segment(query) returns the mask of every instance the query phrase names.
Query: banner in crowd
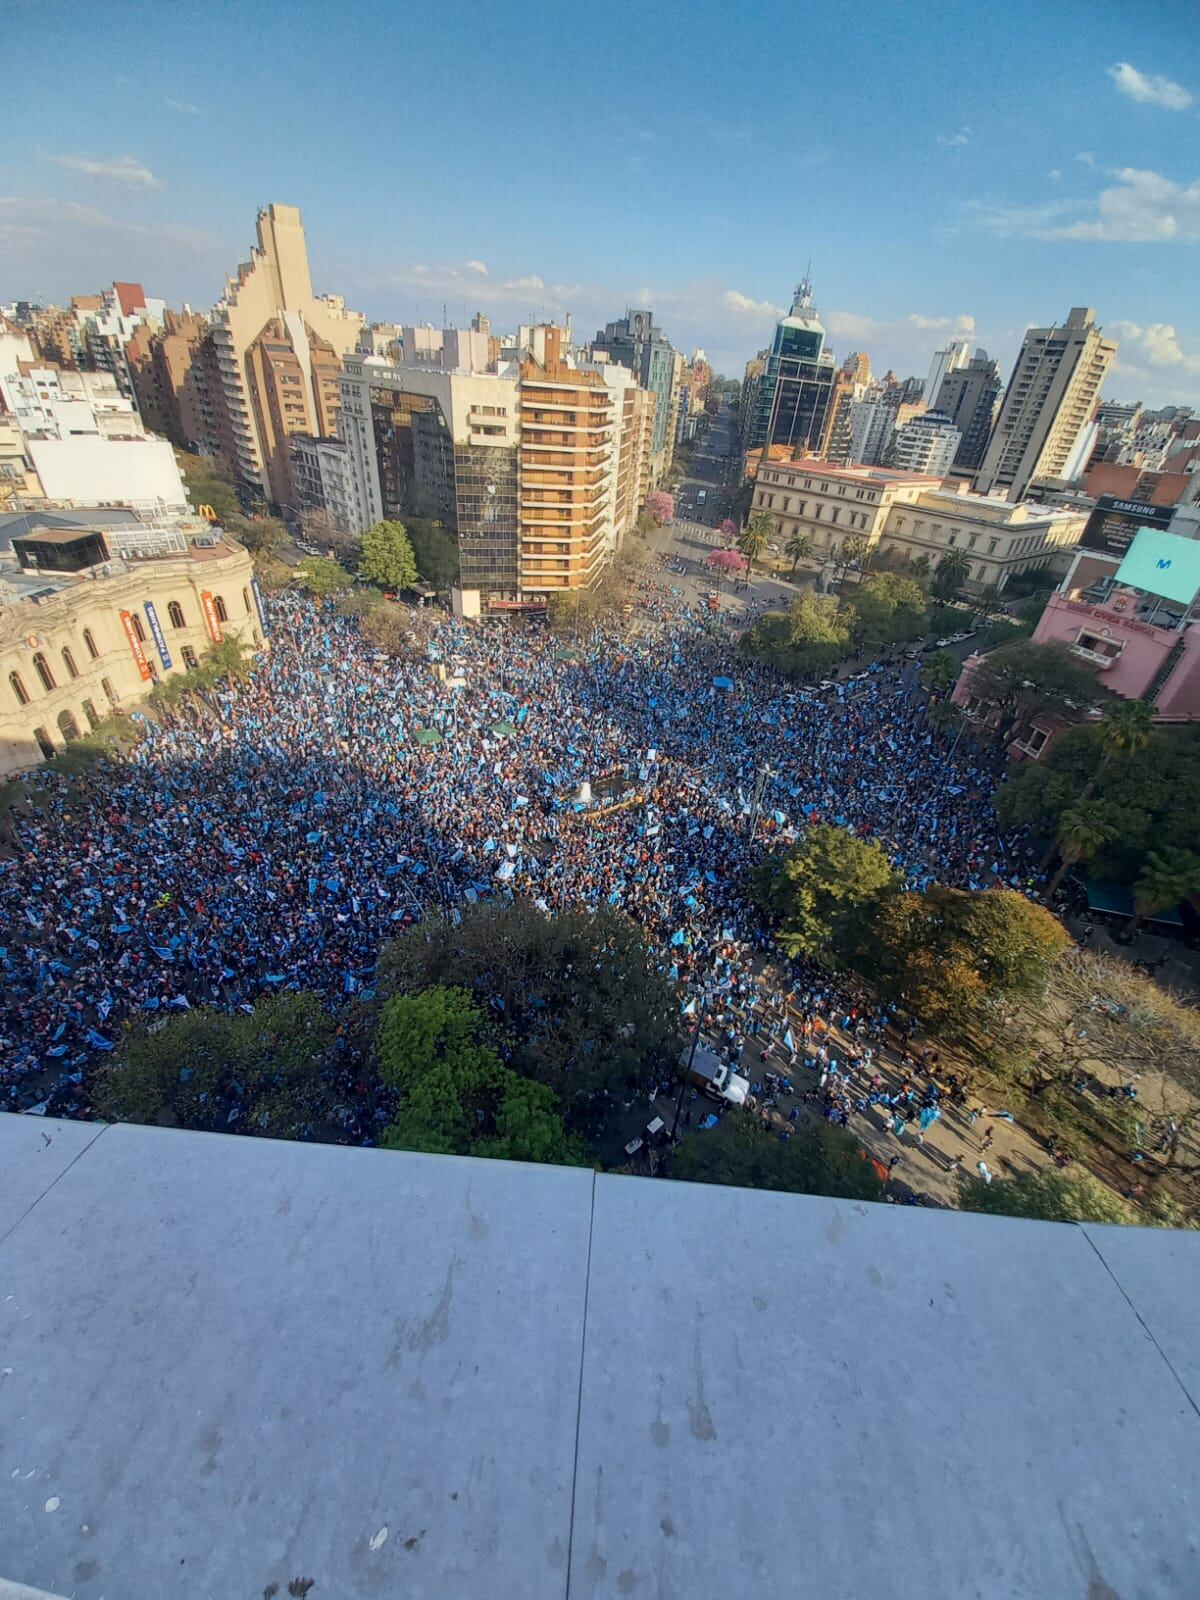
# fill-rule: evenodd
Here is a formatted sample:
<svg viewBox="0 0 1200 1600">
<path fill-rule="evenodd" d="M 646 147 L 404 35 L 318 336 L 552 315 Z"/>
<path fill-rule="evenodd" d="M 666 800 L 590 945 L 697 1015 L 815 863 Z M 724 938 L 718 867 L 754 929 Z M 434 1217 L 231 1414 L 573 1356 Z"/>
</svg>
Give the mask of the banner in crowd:
<svg viewBox="0 0 1200 1600">
<path fill-rule="evenodd" d="M 251 579 L 251 587 L 263 637 L 267 637 L 269 632 L 264 603 L 259 581 L 256 576 Z"/>
<path fill-rule="evenodd" d="M 120 610 L 120 619 L 140 674 L 143 679 L 148 680 L 153 676 L 144 650 L 142 642 L 137 633 L 131 613 L 126 610 Z"/>
<path fill-rule="evenodd" d="M 164 670 L 170 670 L 173 663 L 166 642 L 164 633 L 159 621 L 154 603 L 148 600 L 144 603 L 144 607 L 156 648 L 160 657 Z"/>
<path fill-rule="evenodd" d="M 212 594 L 208 591 L 201 591 L 201 601 L 205 620 L 210 637 L 214 643 L 221 643 L 223 637 L 221 625 L 216 609 Z"/>
</svg>

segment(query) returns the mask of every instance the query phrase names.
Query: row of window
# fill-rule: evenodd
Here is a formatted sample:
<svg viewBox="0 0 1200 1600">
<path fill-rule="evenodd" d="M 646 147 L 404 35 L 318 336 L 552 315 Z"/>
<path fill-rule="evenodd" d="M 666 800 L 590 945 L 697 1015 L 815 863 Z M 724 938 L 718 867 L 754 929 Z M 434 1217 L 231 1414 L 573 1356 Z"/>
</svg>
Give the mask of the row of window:
<svg viewBox="0 0 1200 1600">
<path fill-rule="evenodd" d="M 50 692 L 58 687 L 51 665 L 42 651 L 32 657 L 32 666 L 44 690 Z M 19 706 L 30 704 L 31 696 L 20 674 L 15 671 L 9 674 L 9 684 Z M 176 600 L 168 603 L 168 616 L 173 627 L 177 630 L 185 629 L 186 625 L 183 609 Z M 62 647 L 61 656 L 68 679 L 78 678 L 80 674 L 72 650 L 68 647 Z M 82 638 L 90 659 L 98 659 L 100 654 L 90 628 L 82 629 Z M 147 643 L 147 633 L 139 615 L 133 612 L 130 622 L 140 643 Z M 214 608 L 220 623 L 228 623 L 229 619 L 226 605 L 222 596 L 218 595 L 214 597 Z M 186 665 L 193 668 L 197 663 L 194 652 L 185 646 L 182 652 Z M 246 614 L 250 614 L 252 603 L 249 588 L 243 588 L 242 594 Z M 110 699 L 116 704 L 106 678 L 103 682 Z"/>
<path fill-rule="evenodd" d="M 846 522 L 849 527 L 865 529 L 868 525 L 868 514 L 846 511 Z M 775 496 L 772 492 L 762 496 L 759 503 L 770 509 L 774 509 Z M 806 502 L 798 500 L 795 515 L 806 518 L 810 515 Z M 843 507 L 833 506 L 828 520 L 835 524 L 840 522 Z M 791 513 L 791 496 L 781 496 L 780 512 Z M 821 521 L 821 507 L 819 502 L 814 505 L 811 514 L 812 520 Z"/>
</svg>

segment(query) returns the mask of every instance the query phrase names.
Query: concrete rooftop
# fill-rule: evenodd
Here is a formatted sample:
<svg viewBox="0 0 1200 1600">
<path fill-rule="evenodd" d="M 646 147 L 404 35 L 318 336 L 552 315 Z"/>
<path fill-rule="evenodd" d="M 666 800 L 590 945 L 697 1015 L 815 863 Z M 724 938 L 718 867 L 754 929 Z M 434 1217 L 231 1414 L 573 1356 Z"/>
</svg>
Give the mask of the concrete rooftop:
<svg viewBox="0 0 1200 1600">
<path fill-rule="evenodd" d="M 252 1600 L 310 1578 L 309 1600 L 482 1596 L 518 1600 L 743 1600 L 1196 1600 L 1200 1586 L 1200 1235 L 1034 1223 L 607 1176 L 584 1172 L 0 1115 L 0 1578 L 80 1600 Z"/>
</svg>

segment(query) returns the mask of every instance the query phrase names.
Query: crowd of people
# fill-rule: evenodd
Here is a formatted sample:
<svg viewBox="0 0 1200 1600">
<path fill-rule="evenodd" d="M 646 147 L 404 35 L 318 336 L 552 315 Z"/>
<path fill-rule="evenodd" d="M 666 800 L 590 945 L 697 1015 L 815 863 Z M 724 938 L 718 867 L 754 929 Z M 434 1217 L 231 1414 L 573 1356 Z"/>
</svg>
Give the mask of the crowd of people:
<svg viewBox="0 0 1200 1600">
<path fill-rule="evenodd" d="M 879 840 L 912 885 L 1020 882 L 993 818 L 990 772 L 965 742 L 956 750 L 925 718 L 925 698 L 900 666 L 881 671 L 854 691 L 800 691 L 731 655 L 679 601 L 650 632 L 629 637 L 603 626 L 572 648 L 537 624 L 440 622 L 423 651 L 402 658 L 377 652 L 338 607 L 289 591 L 270 602 L 271 643 L 251 677 L 222 688 L 207 707 L 144 720 L 144 738 L 126 755 L 71 781 L 43 772 L 32 777 L 0 858 L 0 1104 L 29 1108 L 71 1085 L 82 1100 L 90 1073 L 110 1055 L 128 1019 L 210 1005 L 232 1009 L 285 990 L 314 990 L 328 1002 L 371 993 L 380 944 L 434 908 L 447 913 L 487 895 L 525 894 L 547 911 L 612 903 L 638 920 L 684 987 L 706 988 L 717 961 L 731 1042 L 743 1041 L 763 1003 L 760 975 L 770 936 L 745 891 L 746 868 L 771 844 L 793 838 L 811 820 L 832 821 Z"/>
</svg>

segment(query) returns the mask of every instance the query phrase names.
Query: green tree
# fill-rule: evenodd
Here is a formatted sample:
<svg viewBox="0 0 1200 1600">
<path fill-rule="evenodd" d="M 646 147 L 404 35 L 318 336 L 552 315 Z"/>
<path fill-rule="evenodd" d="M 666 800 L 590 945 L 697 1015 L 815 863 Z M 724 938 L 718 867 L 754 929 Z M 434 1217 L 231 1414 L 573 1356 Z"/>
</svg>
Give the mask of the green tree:
<svg viewBox="0 0 1200 1600">
<path fill-rule="evenodd" d="M 581 1160 L 581 1145 L 567 1134 L 549 1087 L 522 1078 L 506 1064 L 490 1041 L 484 1016 L 464 989 L 435 986 L 410 995 L 392 997 L 383 1007 L 377 1043 L 380 1076 L 398 1095 L 397 1111 L 382 1140 L 388 1148 L 447 1154 L 468 1154 L 531 1161 L 570 1163 Z"/>
<path fill-rule="evenodd" d="M 1133 886 L 1133 896 L 1136 914 L 1128 933 L 1135 934 L 1142 924 L 1162 911 L 1171 910 L 1200 892 L 1200 856 L 1187 849 L 1170 847 L 1149 851 L 1144 865 Z"/>
<path fill-rule="evenodd" d="M 852 633 L 858 643 L 884 645 L 915 639 L 921 633 L 927 608 L 924 592 L 912 578 L 893 572 L 880 572 L 866 579 L 846 600 L 853 616 Z"/>
<path fill-rule="evenodd" d="M 760 559 L 767 544 L 775 532 L 775 523 L 769 512 L 761 509 L 751 512 L 744 527 L 738 537 L 737 546 L 751 566 Z"/>
<path fill-rule="evenodd" d="M 671 1160 L 671 1177 L 678 1180 L 862 1200 L 882 1200 L 885 1187 L 862 1147 L 848 1130 L 821 1121 L 782 1141 L 751 1113 L 733 1110 L 715 1128 L 689 1133 Z"/>
<path fill-rule="evenodd" d="M 920 670 L 920 677 L 926 689 L 933 693 L 944 693 L 951 689 L 957 681 L 960 670 L 959 663 L 953 654 L 947 650 L 940 650 L 932 653 L 925 659 Z"/>
<path fill-rule="evenodd" d="M 880 464 L 886 469 L 895 470 L 900 467 L 899 447 L 894 426 Z"/>
<path fill-rule="evenodd" d="M 1072 943 L 1065 929 L 1046 909 L 1009 890 L 962 891 L 935 885 L 922 893 L 907 892 L 890 896 L 875 909 L 860 938 L 855 964 L 890 998 L 898 1002 L 930 1028 L 960 1037 L 976 1023 L 981 1008 L 987 1001 L 1033 999 L 1043 994 L 1055 962 Z"/>
<path fill-rule="evenodd" d="M 923 583 L 929 578 L 931 571 L 931 557 L 926 553 L 922 553 L 912 559 L 909 564 L 912 575 Z"/>
<path fill-rule="evenodd" d="M 111 1066 L 100 1073 L 92 1093 L 96 1109 L 115 1120 L 179 1125 L 193 1129 L 241 1132 L 286 1138 L 312 1132 L 327 1116 L 328 1091 L 323 1070 L 335 1040 L 336 1026 L 315 995 L 301 991 L 260 999 L 251 1014 L 219 1012 L 206 1007 L 168 1016 L 157 1032 L 136 1031 L 125 1036 Z"/>
<path fill-rule="evenodd" d="M 1052 898 L 1066 872 L 1078 862 L 1091 860 L 1119 831 L 1110 808 L 1101 802 L 1082 801 L 1061 814 L 1056 832 L 1055 843 L 1060 855 L 1060 863 L 1047 888 L 1047 897 Z"/>
<path fill-rule="evenodd" d="M 1123 700 L 1106 707 L 1099 724 L 1101 759 L 1094 775 L 1085 786 L 1082 798 L 1088 799 L 1113 761 L 1119 756 L 1138 753 L 1145 748 L 1153 731 L 1153 714 L 1150 706 L 1141 700 Z"/>
<path fill-rule="evenodd" d="M 946 552 L 939 560 L 931 584 L 931 591 L 935 598 L 947 602 L 953 599 L 970 576 L 971 566 L 966 552 L 959 547 Z"/>
<path fill-rule="evenodd" d="M 901 880 L 879 843 L 861 839 L 846 829 L 831 824 L 816 824 L 808 829 L 803 839 L 781 854 L 769 856 L 752 880 L 760 902 L 778 919 L 777 941 L 790 955 L 807 954 L 824 959 L 839 958 L 854 944 L 861 924 L 876 915 L 883 900 L 898 889 Z"/>
<path fill-rule="evenodd" d="M 989 1183 L 980 1176 L 960 1180 L 958 1199 L 960 1210 L 1048 1221 L 1132 1224 L 1141 1220 L 1133 1207 L 1089 1173 L 1070 1175 L 1056 1167 L 1020 1173 L 1011 1178 L 995 1178 Z"/>
<path fill-rule="evenodd" d="M 296 568 L 296 577 L 301 586 L 315 596 L 322 597 L 335 594 L 349 588 L 353 581 L 351 575 L 335 561 L 324 557 L 306 557 L 303 564 Z"/>
<path fill-rule="evenodd" d="M 428 518 L 411 518 L 406 526 L 418 573 L 427 584 L 438 590 L 446 590 L 459 582 L 459 554 L 457 542 L 450 533 Z"/>
<path fill-rule="evenodd" d="M 403 523 L 385 520 L 376 523 L 364 533 L 359 563 L 360 574 L 383 587 L 393 589 L 409 588 L 416 582 L 417 570 L 413 549 Z"/>
<path fill-rule="evenodd" d="M 249 517 L 239 515 L 226 518 L 225 526 L 251 553 L 268 555 L 280 549 L 288 540 L 287 528 L 278 518 L 267 516 Z"/>
<path fill-rule="evenodd" d="M 758 619 L 743 636 L 739 646 L 743 652 L 783 672 L 800 677 L 817 676 L 849 657 L 852 652 L 851 631 L 856 614 L 847 603 L 836 597 L 805 591 L 798 596 L 786 614 L 769 614 Z"/>
<path fill-rule="evenodd" d="M 1018 724 L 1042 712 L 1084 711 L 1095 701 L 1097 690 L 1095 674 L 1079 663 L 1066 646 L 1057 642 L 1043 643 L 1019 641 L 990 652 L 977 663 L 970 677 L 970 693 L 1000 717 L 995 735 L 1003 748 L 1007 746 Z"/>
<path fill-rule="evenodd" d="M 806 533 L 795 532 L 789 538 L 784 548 L 784 554 L 792 560 L 792 571 L 794 575 L 801 560 L 808 560 L 813 556 L 814 542 L 811 535 Z"/>
<path fill-rule="evenodd" d="M 676 994 L 638 928 L 614 908 L 545 915 L 526 900 L 463 907 L 460 924 L 442 916 L 428 919 L 381 951 L 380 984 L 383 994 L 409 993 L 435 985 L 463 987 L 489 1018 L 504 1029 L 503 1057 L 515 1071 L 549 1086 L 570 1129 L 592 1136 L 620 1119 L 622 1106 L 673 1065 L 678 1013 Z"/>
</svg>

